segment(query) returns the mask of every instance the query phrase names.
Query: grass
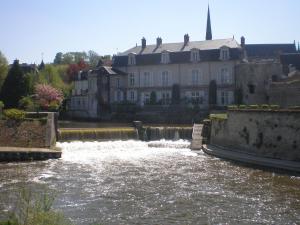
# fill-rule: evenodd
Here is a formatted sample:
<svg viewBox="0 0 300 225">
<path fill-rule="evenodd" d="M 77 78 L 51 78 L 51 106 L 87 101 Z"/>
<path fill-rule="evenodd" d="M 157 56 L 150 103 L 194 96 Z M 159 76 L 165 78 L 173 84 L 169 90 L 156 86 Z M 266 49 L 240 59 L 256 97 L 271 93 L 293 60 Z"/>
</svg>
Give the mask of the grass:
<svg viewBox="0 0 300 225">
<path fill-rule="evenodd" d="M 209 117 L 211 120 L 226 120 L 228 117 L 226 113 L 221 113 L 219 114 L 210 114 Z"/>
</svg>

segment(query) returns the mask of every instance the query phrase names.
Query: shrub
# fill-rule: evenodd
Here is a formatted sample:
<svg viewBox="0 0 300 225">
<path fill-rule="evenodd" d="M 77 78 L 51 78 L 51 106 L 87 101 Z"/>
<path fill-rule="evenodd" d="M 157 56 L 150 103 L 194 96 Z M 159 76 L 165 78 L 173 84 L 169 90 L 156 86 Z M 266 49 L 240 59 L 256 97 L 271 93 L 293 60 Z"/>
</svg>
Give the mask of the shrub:
<svg viewBox="0 0 300 225">
<path fill-rule="evenodd" d="M 4 115 L 7 119 L 16 120 L 23 120 L 25 117 L 25 111 L 17 109 L 13 109 L 15 108 L 11 109 L 4 110 L 3 115 L 4 113 Z"/>
<path fill-rule="evenodd" d="M 2 108 L 3 109 L 5 105 L 4 104 L 1 100 L 0 103 L 0 112 Z"/>
<path fill-rule="evenodd" d="M 58 106 L 62 103 L 63 99 L 63 95 L 61 91 L 55 88 L 50 85 L 44 84 L 39 84 L 35 86 L 35 92 L 37 96 L 38 102 L 41 107 L 42 108 L 48 110 L 51 104 L 53 109 L 54 104 L 57 104 Z M 56 103 L 53 103 L 54 102 Z"/>
<path fill-rule="evenodd" d="M 245 105 L 239 105 L 239 109 L 246 109 L 248 107 Z"/>
<path fill-rule="evenodd" d="M 22 97 L 19 102 L 19 107 L 24 110 L 27 111 L 35 111 L 35 105 L 31 97 L 27 96 L 28 97 Z"/>
<path fill-rule="evenodd" d="M 270 109 L 270 106 L 266 104 L 263 104 L 259 106 L 261 107 L 259 108 L 264 109 Z"/>
<path fill-rule="evenodd" d="M 274 110 L 276 109 L 280 109 L 280 106 L 278 105 L 270 105 L 270 108 Z"/>
<path fill-rule="evenodd" d="M 230 105 L 226 107 L 230 110 L 238 109 L 238 106 L 236 105 Z"/>
<path fill-rule="evenodd" d="M 259 105 L 249 105 L 248 108 L 251 109 L 259 109 Z"/>
<path fill-rule="evenodd" d="M 209 115 L 209 119 L 214 120 L 226 120 L 228 117 L 226 113 L 221 113 L 223 114 L 211 114 Z"/>
</svg>

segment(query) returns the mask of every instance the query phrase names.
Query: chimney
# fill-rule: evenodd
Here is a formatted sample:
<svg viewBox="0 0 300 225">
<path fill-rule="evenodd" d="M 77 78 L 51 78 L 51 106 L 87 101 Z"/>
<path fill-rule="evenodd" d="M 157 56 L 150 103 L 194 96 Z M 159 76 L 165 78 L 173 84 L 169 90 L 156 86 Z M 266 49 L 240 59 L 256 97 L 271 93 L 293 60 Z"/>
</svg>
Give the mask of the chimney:
<svg viewBox="0 0 300 225">
<path fill-rule="evenodd" d="M 146 47 L 146 40 L 144 36 L 141 40 L 142 45 L 142 49 L 145 49 Z"/>
<path fill-rule="evenodd" d="M 184 45 L 187 45 L 189 41 L 189 36 L 190 35 L 186 34 L 184 36 Z"/>
<path fill-rule="evenodd" d="M 158 46 L 162 45 L 162 38 L 161 37 L 157 37 L 156 42 L 156 47 L 160 47 Z"/>
<path fill-rule="evenodd" d="M 241 38 L 241 47 L 244 48 L 245 46 L 245 37 L 243 35 Z"/>
</svg>

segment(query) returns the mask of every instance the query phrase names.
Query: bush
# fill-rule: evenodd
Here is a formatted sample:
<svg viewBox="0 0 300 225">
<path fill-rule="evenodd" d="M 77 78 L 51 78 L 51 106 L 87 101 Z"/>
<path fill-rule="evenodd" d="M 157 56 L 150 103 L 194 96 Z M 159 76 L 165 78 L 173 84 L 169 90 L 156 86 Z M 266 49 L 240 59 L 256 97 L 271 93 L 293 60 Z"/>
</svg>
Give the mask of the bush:
<svg viewBox="0 0 300 225">
<path fill-rule="evenodd" d="M 248 107 L 245 105 L 239 105 L 239 109 L 246 109 Z"/>
<path fill-rule="evenodd" d="M 226 107 L 228 108 L 226 109 L 232 110 L 240 108 L 236 105 L 230 105 Z"/>
<path fill-rule="evenodd" d="M 13 109 L 15 108 L 11 109 L 4 110 L 3 115 L 4 113 L 4 115 L 7 119 L 16 120 L 23 120 L 25 117 L 25 111 L 17 109 Z"/>
<path fill-rule="evenodd" d="M 1 100 L 0 103 L 0 112 L 2 108 L 3 109 L 5 105 L 4 104 Z"/>
<path fill-rule="evenodd" d="M 36 108 L 34 103 L 31 97 L 27 96 L 28 97 L 22 97 L 19 102 L 19 107 L 24 110 L 27 111 L 35 111 L 35 107 Z"/>
<path fill-rule="evenodd" d="M 278 105 L 270 105 L 270 108 L 274 110 L 276 109 L 280 109 L 280 106 Z"/>
<path fill-rule="evenodd" d="M 249 105 L 248 108 L 251 109 L 259 109 L 259 105 Z"/>
</svg>

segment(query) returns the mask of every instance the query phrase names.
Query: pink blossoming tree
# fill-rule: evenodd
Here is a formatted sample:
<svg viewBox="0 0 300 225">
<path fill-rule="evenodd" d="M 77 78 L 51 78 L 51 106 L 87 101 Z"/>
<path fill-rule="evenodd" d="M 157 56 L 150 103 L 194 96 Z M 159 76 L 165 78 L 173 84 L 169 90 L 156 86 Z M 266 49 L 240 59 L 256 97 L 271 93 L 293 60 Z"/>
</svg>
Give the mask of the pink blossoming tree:
<svg viewBox="0 0 300 225">
<path fill-rule="evenodd" d="M 49 110 L 57 110 L 60 104 L 62 103 L 63 99 L 63 93 L 59 90 L 55 88 L 50 85 L 46 84 L 37 84 L 35 87 L 35 93 L 37 98 L 37 102 L 40 106 L 42 109 Z"/>
</svg>

